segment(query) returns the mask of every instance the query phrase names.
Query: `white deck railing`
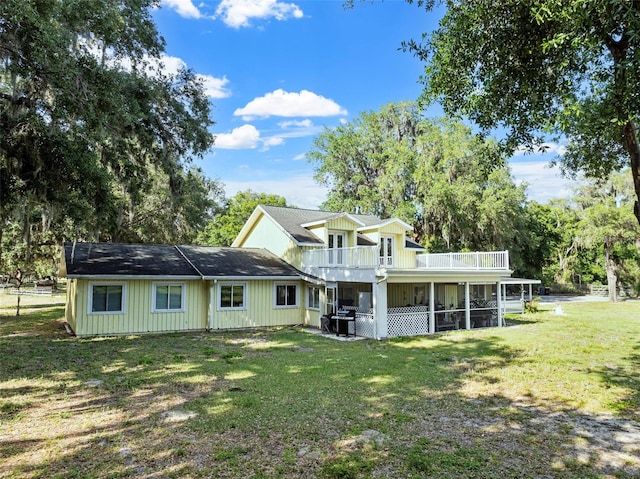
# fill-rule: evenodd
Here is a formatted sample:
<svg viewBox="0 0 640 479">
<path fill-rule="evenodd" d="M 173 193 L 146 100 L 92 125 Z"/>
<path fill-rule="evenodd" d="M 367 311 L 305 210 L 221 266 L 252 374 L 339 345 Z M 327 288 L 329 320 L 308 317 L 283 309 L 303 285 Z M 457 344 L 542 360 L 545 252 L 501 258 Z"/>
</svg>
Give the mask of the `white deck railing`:
<svg viewBox="0 0 640 479">
<path fill-rule="evenodd" d="M 353 268 L 373 268 L 377 266 L 378 250 L 377 246 L 360 247 L 307 250 L 303 252 L 302 267 L 330 267 Z"/>
<path fill-rule="evenodd" d="M 444 270 L 509 270 L 509 260 L 508 251 L 498 251 L 496 252 L 441 253 L 416 254 L 416 269 Z M 379 268 L 379 252 L 377 246 L 361 246 L 348 248 L 330 249 L 319 249 L 307 250 L 303 252 L 302 267 L 369 268 Z"/>
<path fill-rule="evenodd" d="M 498 251 L 496 252 L 479 252 L 457 253 L 438 253 L 420 254 L 416 256 L 417 268 L 447 270 L 453 270 L 470 269 L 479 270 L 483 269 L 500 270 L 509 270 L 509 262 L 508 251 Z"/>
</svg>

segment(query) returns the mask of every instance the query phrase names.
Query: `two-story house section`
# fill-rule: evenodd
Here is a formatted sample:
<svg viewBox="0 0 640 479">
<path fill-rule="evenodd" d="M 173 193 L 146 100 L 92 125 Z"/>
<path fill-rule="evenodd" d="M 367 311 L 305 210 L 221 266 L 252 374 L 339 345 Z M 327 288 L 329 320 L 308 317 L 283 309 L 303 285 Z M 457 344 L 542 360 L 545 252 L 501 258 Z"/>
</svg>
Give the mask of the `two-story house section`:
<svg viewBox="0 0 640 479">
<path fill-rule="evenodd" d="M 303 272 L 324 281 L 323 286 L 312 285 L 307 295 L 310 302 L 316 295 L 321 306 L 316 317 L 307 317 L 305 323 L 319 325 L 321 314 L 334 314 L 338 309 L 356 309 L 357 334 L 374 338 L 431 333 L 448 329 L 498 326 L 502 324 L 502 278 L 511 274 L 507 251 L 433 254 L 426 253 L 423 247 L 410 239 L 413 227 L 398 219 L 381 219 L 376 216 L 259 205 L 254 211 L 233 243 L 234 247 L 265 248 Z"/>
</svg>

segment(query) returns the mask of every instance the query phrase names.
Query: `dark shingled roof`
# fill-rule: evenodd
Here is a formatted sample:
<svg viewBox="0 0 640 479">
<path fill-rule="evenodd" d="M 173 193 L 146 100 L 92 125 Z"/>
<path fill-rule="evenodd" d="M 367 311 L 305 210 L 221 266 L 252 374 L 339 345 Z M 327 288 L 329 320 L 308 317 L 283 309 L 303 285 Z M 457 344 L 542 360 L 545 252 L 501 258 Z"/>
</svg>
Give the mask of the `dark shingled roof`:
<svg viewBox="0 0 640 479">
<path fill-rule="evenodd" d="M 189 259 L 204 277 L 230 277 L 249 276 L 253 277 L 268 276 L 298 276 L 300 272 L 280 258 L 265 249 L 251 248 L 231 248 L 196 246 L 179 246 L 179 248 Z"/>
<path fill-rule="evenodd" d="M 405 248 L 414 249 L 426 250 L 422 245 L 414 241 L 407 238 L 405 238 Z"/>
<path fill-rule="evenodd" d="M 286 230 L 298 243 L 311 243 L 324 244 L 324 242 L 314 234 L 305 228 L 301 226 L 303 224 L 324 221 L 339 215 L 341 213 L 314 210 L 262 205 L 263 210 Z M 350 214 L 350 216 L 368 226 L 379 224 L 383 221 L 375 215 L 368 215 Z"/>
<path fill-rule="evenodd" d="M 65 243 L 65 267 L 67 276 L 147 276 L 170 277 L 256 277 L 299 276 L 300 272 L 280 258 L 266 250 L 254 248 L 229 248 L 198 246 L 186 246 L 98 243 Z"/>
<path fill-rule="evenodd" d="M 95 276 L 118 275 L 146 276 L 189 276 L 200 277 L 173 245 L 153 245 L 102 243 L 64 243 L 66 275 Z"/>
</svg>

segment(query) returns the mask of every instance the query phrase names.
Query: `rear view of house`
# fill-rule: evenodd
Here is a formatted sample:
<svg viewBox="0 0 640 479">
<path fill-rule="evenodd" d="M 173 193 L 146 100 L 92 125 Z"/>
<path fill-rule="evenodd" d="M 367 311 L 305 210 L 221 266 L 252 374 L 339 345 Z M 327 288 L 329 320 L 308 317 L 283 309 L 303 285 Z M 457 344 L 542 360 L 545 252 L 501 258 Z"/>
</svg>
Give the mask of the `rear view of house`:
<svg viewBox="0 0 640 479">
<path fill-rule="evenodd" d="M 512 282 L 508 251 L 429 254 L 411 238 L 412 227 L 399 219 L 381 219 L 375 216 L 260 205 L 253 211 L 230 248 L 190 246 L 65 243 L 60 275 L 69 278 L 66 316 L 69 324 L 78 336 L 177 331 L 227 329 L 303 324 L 320 328 L 322 317 L 346 311 L 355 318 L 351 326 L 358 335 L 378 339 L 406 335 L 429 334 L 452 329 L 468 329 L 503 325 L 505 285 Z M 532 280 L 516 280 L 518 284 L 531 284 Z"/>
</svg>

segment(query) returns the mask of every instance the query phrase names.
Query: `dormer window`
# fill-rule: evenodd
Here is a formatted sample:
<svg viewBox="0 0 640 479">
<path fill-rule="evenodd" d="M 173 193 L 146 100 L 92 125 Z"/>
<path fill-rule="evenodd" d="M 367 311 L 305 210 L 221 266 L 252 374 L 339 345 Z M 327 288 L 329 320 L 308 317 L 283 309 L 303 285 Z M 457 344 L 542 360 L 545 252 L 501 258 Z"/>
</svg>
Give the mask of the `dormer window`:
<svg viewBox="0 0 640 479">
<path fill-rule="evenodd" d="M 379 266 L 389 267 L 393 266 L 393 236 L 380 236 L 379 253 Z"/>
</svg>

